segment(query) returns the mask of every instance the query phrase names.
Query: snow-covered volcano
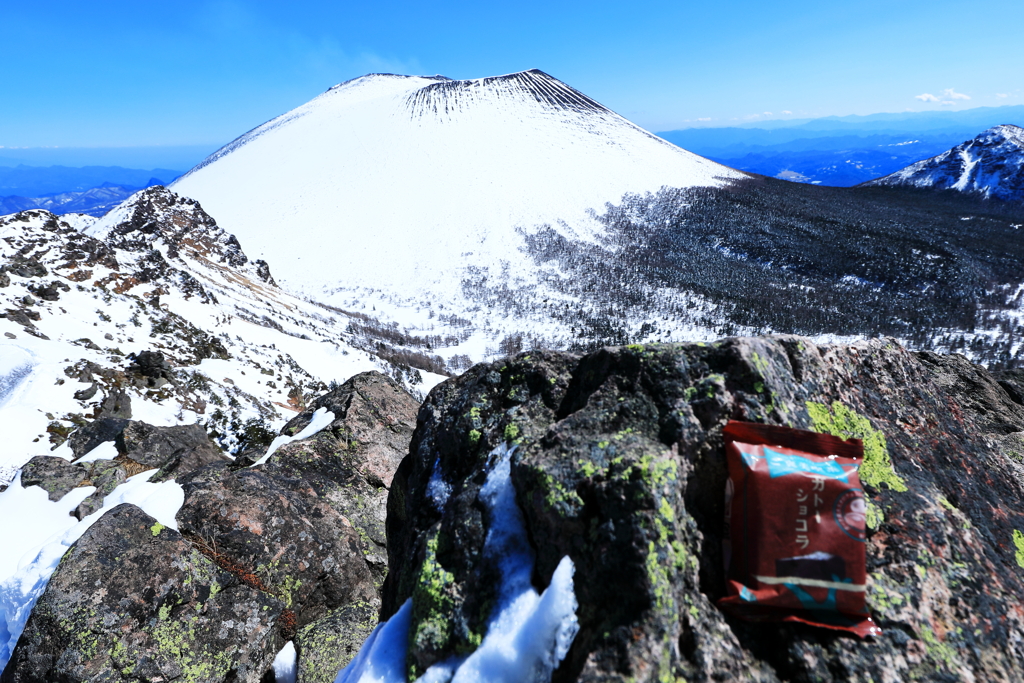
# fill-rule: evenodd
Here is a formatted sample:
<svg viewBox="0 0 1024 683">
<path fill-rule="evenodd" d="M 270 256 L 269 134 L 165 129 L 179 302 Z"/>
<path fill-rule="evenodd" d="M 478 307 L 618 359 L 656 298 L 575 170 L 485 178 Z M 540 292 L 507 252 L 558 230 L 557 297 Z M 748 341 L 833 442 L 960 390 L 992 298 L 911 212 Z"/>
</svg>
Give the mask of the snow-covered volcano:
<svg viewBox="0 0 1024 683">
<path fill-rule="evenodd" d="M 1007 200 L 1024 200 L 1024 129 L 1014 125 L 999 125 L 985 131 L 973 139 L 965 142 L 939 155 L 915 163 L 887 176 L 864 184 L 870 186 L 907 186 L 957 190 Z"/>
<path fill-rule="evenodd" d="M 250 254 L 270 261 L 282 287 L 319 297 L 334 293 L 334 303 L 352 305 L 343 292 L 375 290 L 393 301 L 457 297 L 468 268 L 476 275 L 511 282 L 518 276 L 533 280 L 537 269 L 518 253 L 526 235 L 547 223 L 570 237 L 589 239 L 602 230 L 587 213 L 617 202 L 627 193 L 643 193 L 669 187 L 715 186 L 744 175 L 668 144 L 546 73 L 534 70 L 499 77 L 469 80 L 372 74 L 335 86 L 319 97 L 247 133 L 214 154 L 171 186 L 176 192 L 194 198 L 242 240 Z"/>
</svg>

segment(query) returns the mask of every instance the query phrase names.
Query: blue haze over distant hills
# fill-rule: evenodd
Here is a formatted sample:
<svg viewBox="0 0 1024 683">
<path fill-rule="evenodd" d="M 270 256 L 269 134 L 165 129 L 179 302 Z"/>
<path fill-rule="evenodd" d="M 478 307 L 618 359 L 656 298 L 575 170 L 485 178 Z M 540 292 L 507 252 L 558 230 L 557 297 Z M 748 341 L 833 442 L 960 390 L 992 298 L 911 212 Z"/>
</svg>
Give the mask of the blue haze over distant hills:
<svg viewBox="0 0 1024 683">
<path fill-rule="evenodd" d="M 828 117 L 809 120 L 767 121 L 722 128 L 693 128 L 657 133 L 663 138 L 683 148 L 737 169 L 796 181 L 839 186 L 850 186 L 892 173 L 912 163 L 941 153 L 996 125 L 1005 124 L 1024 125 L 1024 105 L 976 108 L 957 112 L 924 112 L 886 113 L 863 116 Z"/>
<path fill-rule="evenodd" d="M 168 184 L 216 149 L 217 145 L 193 145 L 102 148 L 0 148 L 0 215 L 31 208 L 42 208 L 56 212 L 81 212 L 101 215 L 137 190 L 156 184 Z"/>
</svg>

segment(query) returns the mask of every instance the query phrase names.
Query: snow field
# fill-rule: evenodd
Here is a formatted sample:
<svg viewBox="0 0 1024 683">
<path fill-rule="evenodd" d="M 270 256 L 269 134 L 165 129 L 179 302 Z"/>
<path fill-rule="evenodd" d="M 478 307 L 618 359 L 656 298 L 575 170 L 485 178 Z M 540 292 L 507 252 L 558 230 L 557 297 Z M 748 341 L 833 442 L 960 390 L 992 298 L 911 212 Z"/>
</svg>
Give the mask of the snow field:
<svg viewBox="0 0 1024 683">
<path fill-rule="evenodd" d="M 743 175 L 665 143 L 599 105 L 585 110 L 544 101 L 544 92 L 579 98 L 569 87 L 538 71 L 499 78 L 452 82 L 428 78 L 370 75 L 337 87 L 232 143 L 171 186 L 174 191 L 194 198 L 242 241 L 250 255 L 270 260 L 282 285 L 317 297 L 336 288 L 361 287 L 399 294 L 417 292 L 441 302 L 461 296 L 462 268 L 436 267 L 455 258 L 533 281 L 533 265 L 522 262 L 520 228 L 530 231 L 547 222 L 575 238 L 594 239 L 601 228 L 588 214 L 628 192 L 654 191 L 663 186 L 719 185 L 722 178 Z"/>
</svg>

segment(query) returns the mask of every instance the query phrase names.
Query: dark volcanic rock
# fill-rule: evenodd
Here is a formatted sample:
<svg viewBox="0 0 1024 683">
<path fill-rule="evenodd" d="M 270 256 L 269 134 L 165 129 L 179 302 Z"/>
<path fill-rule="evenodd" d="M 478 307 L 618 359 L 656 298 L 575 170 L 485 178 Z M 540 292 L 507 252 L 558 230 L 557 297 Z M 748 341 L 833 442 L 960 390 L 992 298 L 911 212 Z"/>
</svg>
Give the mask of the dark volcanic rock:
<svg viewBox="0 0 1024 683">
<path fill-rule="evenodd" d="M 409 663 L 419 669 L 452 654 L 471 650 L 489 615 L 496 571 L 481 554 L 489 522 L 478 498 L 493 448 L 508 441 L 518 445 L 512 460 L 512 479 L 537 556 L 533 583 L 542 590 L 562 556 L 573 558 L 580 630 L 554 681 L 787 681 L 1024 681 L 1024 524 L 1024 412 L 993 376 L 960 358 L 911 353 L 884 339 L 844 346 L 819 346 L 798 337 L 771 337 L 702 344 L 610 347 L 585 356 L 540 351 L 476 368 L 437 387 L 422 406 L 410 453 L 397 472 L 388 505 L 389 570 L 381 615 L 388 618 L 408 597 L 414 599 Z M 868 641 L 796 624 L 753 624 L 726 617 L 715 605 L 724 592 L 721 551 L 726 470 L 721 429 L 729 419 L 785 425 L 863 439 L 867 452 L 860 476 L 869 499 L 868 606 L 884 634 Z M 451 487 L 442 503 L 428 485 L 432 478 Z"/>
<path fill-rule="evenodd" d="M 115 444 L 120 455 L 138 463 L 146 469 L 162 468 L 152 481 L 158 481 L 182 475 L 211 463 L 229 459 L 210 439 L 204 428 L 198 424 L 163 427 L 153 426 L 143 422 L 128 421 L 116 437 Z"/>
<path fill-rule="evenodd" d="M 138 377 L 136 384 L 141 387 L 159 388 L 173 379 L 173 370 L 161 352 L 143 351 L 136 355 L 131 353 L 128 358 L 132 362 L 125 371 Z"/>
<path fill-rule="evenodd" d="M 92 526 L 66 554 L 36 606 L 0 681 L 5 683 L 177 681 L 193 683 L 258 682 L 283 642 L 273 626 L 285 607 L 280 599 L 247 585 L 200 554 L 176 532 L 163 526 L 133 505 L 116 506 Z"/>
<path fill-rule="evenodd" d="M 81 486 L 87 475 L 85 468 L 79 465 L 75 465 L 61 458 L 53 456 L 35 456 L 21 468 L 21 484 L 25 487 L 34 485 L 39 486 L 48 492 L 48 496 L 51 501 L 58 501 L 65 495 L 73 489 Z"/>
<path fill-rule="evenodd" d="M 102 417 L 78 429 L 70 435 L 68 442 L 76 459 L 82 457 L 104 442 L 114 441 L 127 424 L 128 420 L 124 418 L 114 417 Z"/>
</svg>

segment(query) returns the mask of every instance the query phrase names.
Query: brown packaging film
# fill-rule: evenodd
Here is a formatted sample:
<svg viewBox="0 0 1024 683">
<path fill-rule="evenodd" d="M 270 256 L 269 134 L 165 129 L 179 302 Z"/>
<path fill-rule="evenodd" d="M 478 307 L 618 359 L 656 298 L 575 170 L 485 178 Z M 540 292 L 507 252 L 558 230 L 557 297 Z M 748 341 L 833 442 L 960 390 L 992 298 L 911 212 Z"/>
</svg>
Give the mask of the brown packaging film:
<svg viewBox="0 0 1024 683">
<path fill-rule="evenodd" d="M 724 429 L 729 476 L 726 489 L 726 528 L 728 536 L 723 548 L 726 567 L 727 595 L 718 602 L 723 609 L 745 620 L 794 621 L 850 632 L 864 638 L 881 633 L 866 610 L 866 500 L 857 474 L 864 455 L 861 441 L 783 427 L 731 421 Z"/>
</svg>

